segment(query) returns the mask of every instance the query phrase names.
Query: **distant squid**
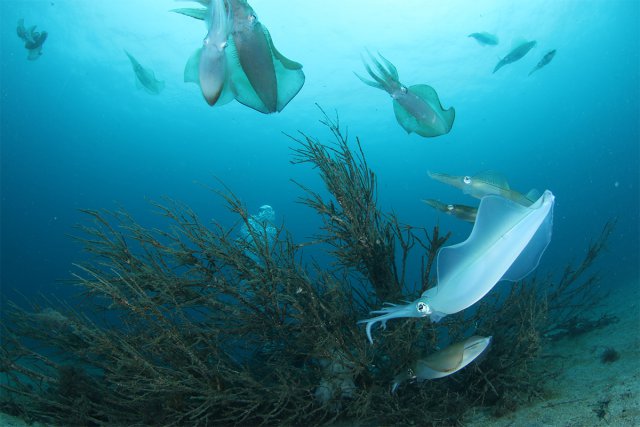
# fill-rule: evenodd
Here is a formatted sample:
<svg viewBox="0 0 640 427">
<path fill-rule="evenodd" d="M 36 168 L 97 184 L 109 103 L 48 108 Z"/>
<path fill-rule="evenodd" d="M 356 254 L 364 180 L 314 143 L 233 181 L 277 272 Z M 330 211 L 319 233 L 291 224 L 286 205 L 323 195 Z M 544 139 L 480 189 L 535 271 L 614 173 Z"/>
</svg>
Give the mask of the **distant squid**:
<svg viewBox="0 0 640 427">
<path fill-rule="evenodd" d="M 520 44 L 516 47 L 511 50 L 508 54 L 497 63 L 493 71 L 494 74 L 496 72 L 505 65 L 515 62 L 519 60 L 525 56 L 537 43 L 536 41 L 530 41 L 528 42 L 524 42 Z"/>
<path fill-rule="evenodd" d="M 546 191 L 533 205 L 527 207 L 500 196 L 492 195 L 483 197 L 478 208 L 476 221 L 469 237 L 464 242 L 440 249 L 437 256 L 437 285 L 425 291 L 417 300 L 405 305 L 388 304 L 381 309 L 371 312 L 379 316 L 357 322 L 366 324 L 366 335 L 372 343 L 371 327 L 380 321 L 385 328 L 387 320 L 405 317 L 429 317 L 434 323 L 446 316 L 466 309 L 484 297 L 500 280 L 515 281 L 520 280 L 535 269 L 551 238 L 554 197 L 550 191 Z"/>
<path fill-rule="evenodd" d="M 468 35 L 468 37 L 474 38 L 479 44 L 484 45 L 497 45 L 499 41 L 498 42 L 498 37 L 492 34 L 485 32 L 476 32 Z"/>
<path fill-rule="evenodd" d="M 357 77 L 367 85 L 383 90 L 390 94 L 393 100 L 394 113 L 399 124 L 409 133 L 414 132 L 424 137 L 434 137 L 446 134 L 451 130 L 455 117 L 455 109 L 452 107 L 446 110 L 442 106 L 436 92 L 430 85 L 420 84 L 407 87 L 400 82 L 397 69 L 391 62 L 379 54 L 380 61 L 368 53 L 373 66 L 365 63 L 365 67 L 369 75 L 373 80 L 366 79 L 356 73 Z"/>
<path fill-rule="evenodd" d="M 439 211 L 449 215 L 467 222 L 474 223 L 477 215 L 477 208 L 469 206 L 457 204 L 446 204 L 434 199 L 427 199 L 422 201 L 435 209 Z"/>
<path fill-rule="evenodd" d="M 429 379 L 435 379 L 445 377 L 459 371 L 475 360 L 489 347 L 492 337 L 472 336 L 460 342 L 451 345 L 447 347 L 413 363 L 410 367 L 400 374 L 395 377 L 391 389 L 392 393 L 395 392 L 401 383 L 408 380 L 412 380 L 423 381 Z"/>
<path fill-rule="evenodd" d="M 529 73 L 529 75 L 533 74 L 536 71 L 542 68 L 552 61 L 551 60 L 555 57 L 556 51 L 555 49 L 546 53 L 537 64 Z"/>
<path fill-rule="evenodd" d="M 24 26 L 24 20 L 20 18 L 16 30 L 18 37 L 24 41 L 24 46 L 28 53 L 28 60 L 37 60 L 42 54 L 42 47 L 49 34 L 45 31 L 40 32 L 36 31 L 36 26 L 32 26 L 27 29 Z"/>
<path fill-rule="evenodd" d="M 131 63 L 136 79 L 136 85 L 151 94 L 159 94 L 164 89 L 165 85 L 164 81 L 161 81 L 156 78 L 154 72 L 147 68 L 143 67 L 135 57 L 125 50 L 125 52 Z"/>
</svg>

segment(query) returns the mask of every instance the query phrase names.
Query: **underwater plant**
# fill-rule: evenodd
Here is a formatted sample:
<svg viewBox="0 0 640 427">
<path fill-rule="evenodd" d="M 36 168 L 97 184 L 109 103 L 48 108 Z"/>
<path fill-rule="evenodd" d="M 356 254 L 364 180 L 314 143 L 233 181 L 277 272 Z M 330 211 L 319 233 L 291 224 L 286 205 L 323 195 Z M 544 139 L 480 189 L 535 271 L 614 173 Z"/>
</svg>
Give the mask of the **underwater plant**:
<svg viewBox="0 0 640 427">
<path fill-rule="evenodd" d="M 358 320 L 386 300 L 414 299 L 434 284 L 433 262 L 450 235 L 435 226 L 429 231 L 401 223 L 397 216 L 382 212 L 377 206 L 376 176 L 367 163 L 359 141 L 350 142 L 341 126 L 325 114 L 323 121 L 332 139 L 328 143 L 300 132 L 291 162 L 310 165 L 318 171 L 327 191 L 312 190 L 299 183 L 306 195 L 300 200 L 322 219 L 322 227 L 312 242 L 295 242 L 284 226 L 276 227 L 272 220 L 257 220 L 228 188 L 216 192 L 238 219 L 238 224 L 205 223 L 189 207 L 171 200 L 153 204 L 165 221 L 165 227 L 146 228 L 124 210 L 83 210 L 89 220 L 78 227 L 78 238 L 91 257 L 75 266 L 73 284 L 81 291 L 75 301 L 42 298 L 27 305 L 8 304 L 2 327 L 0 407 L 29 419 L 59 425 L 324 425 L 336 422 L 395 425 L 459 425 L 470 409 L 486 407 L 498 416 L 541 394 L 548 372 L 536 361 L 545 341 L 544 332 L 576 311 L 561 308 L 566 298 L 596 293 L 597 276 L 585 276 L 609 234 L 603 233 L 577 267 L 568 267 L 559 282 L 533 277 L 489 293 L 471 309 L 449 315 L 438 324 L 407 319 L 394 321 L 370 345 Z M 335 262 L 329 266 L 304 261 L 302 250 L 311 243 L 328 250 Z M 411 253 L 422 257 L 418 284 L 409 283 L 407 272 Z M 435 380 L 425 367 L 458 372 Z M 420 360 L 418 374 L 397 377 Z"/>
</svg>

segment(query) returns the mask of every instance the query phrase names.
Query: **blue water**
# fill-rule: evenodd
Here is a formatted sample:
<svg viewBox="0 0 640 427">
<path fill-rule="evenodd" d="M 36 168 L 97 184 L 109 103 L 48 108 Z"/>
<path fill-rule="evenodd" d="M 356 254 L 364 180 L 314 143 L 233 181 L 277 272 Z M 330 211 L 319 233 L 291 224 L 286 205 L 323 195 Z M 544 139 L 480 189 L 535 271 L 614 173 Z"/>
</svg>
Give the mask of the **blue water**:
<svg viewBox="0 0 640 427">
<path fill-rule="evenodd" d="M 65 293 L 73 262 L 87 258 L 71 237 L 74 225 L 86 220 L 77 209 L 126 208 L 145 226 L 160 224 L 149 202 L 167 196 L 188 204 L 206 220 L 214 219 L 230 226 L 235 220 L 208 187 L 220 188 L 216 176 L 232 189 L 253 213 L 264 203 L 273 206 L 279 219 L 299 242 L 316 234 L 320 221 L 296 199 L 304 194 L 290 179 L 323 190 L 315 170 L 290 164 L 292 141 L 282 133 L 295 134 L 298 130 L 330 141 L 315 102 L 332 116 L 337 112 L 352 137 L 359 136 L 370 166 L 377 173 L 380 207 L 396 213 L 403 222 L 429 228 L 436 224 L 453 231 L 452 242 L 465 240 L 471 226 L 431 210 L 420 199 L 431 198 L 470 205 L 478 202 L 428 178 L 427 171 L 469 176 L 488 169 L 504 173 L 514 190 L 550 189 L 556 196 L 553 240 L 539 267 L 545 273 L 563 268 L 566 262 L 578 260 L 609 218 L 619 220 L 599 267 L 610 287 L 638 280 L 639 251 L 640 160 L 639 7 L 638 1 L 475 1 L 318 1 L 254 0 L 250 2 L 282 54 L 303 64 L 307 83 L 281 114 L 264 115 L 235 102 L 213 109 L 205 103 L 196 85 L 183 83 L 183 65 L 207 32 L 202 23 L 167 10 L 196 4 L 163 0 L 110 1 L 4 0 L 0 3 L 1 75 L 1 281 L 3 297 L 40 292 Z M 401 81 L 408 85 L 426 83 L 436 88 L 444 107 L 455 106 L 457 116 L 451 133 L 432 139 L 406 134 L 396 121 L 388 94 L 360 83 L 352 71 L 364 72 L 360 57 L 366 48 L 383 54 L 398 67 Z M 14 29 L 19 18 L 49 32 L 41 58 L 31 62 Z M 153 96 L 137 88 L 125 48 L 167 84 L 161 95 Z M 517 40 L 537 40 L 537 46 L 521 60 L 492 74 L 493 67 Z M 499 35 L 499 46 L 481 46 L 466 35 L 481 30 Z M 552 48 L 558 53 L 548 66 L 528 77 L 529 70 Z"/>
</svg>

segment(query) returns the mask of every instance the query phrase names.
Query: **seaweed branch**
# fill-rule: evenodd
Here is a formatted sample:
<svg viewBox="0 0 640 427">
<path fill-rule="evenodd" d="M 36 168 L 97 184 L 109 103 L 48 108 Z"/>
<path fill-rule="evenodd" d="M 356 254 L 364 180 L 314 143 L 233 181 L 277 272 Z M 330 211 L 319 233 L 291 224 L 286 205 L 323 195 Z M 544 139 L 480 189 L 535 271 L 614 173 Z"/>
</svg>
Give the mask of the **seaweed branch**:
<svg viewBox="0 0 640 427">
<path fill-rule="evenodd" d="M 402 284 L 396 269 L 395 250 L 396 238 L 399 226 L 395 217 L 386 217 L 377 209 L 376 176 L 367 165 L 360 141 L 356 138 L 356 153 L 351 151 L 348 140 L 348 133 L 343 133 L 340 127 L 338 118 L 332 121 L 321 108 L 324 118 L 322 122 L 331 132 L 334 138 L 334 145 L 325 145 L 317 139 L 300 132 L 300 138 L 289 136 L 300 145 L 294 149 L 293 164 L 311 163 L 317 170 L 332 198 L 326 201 L 322 195 L 300 184 L 308 196 L 300 201 L 316 211 L 323 220 L 323 229 L 328 235 L 322 239 L 333 247 L 332 252 L 345 268 L 354 268 L 363 274 L 371 284 L 379 300 L 392 300 L 402 295 Z"/>
</svg>

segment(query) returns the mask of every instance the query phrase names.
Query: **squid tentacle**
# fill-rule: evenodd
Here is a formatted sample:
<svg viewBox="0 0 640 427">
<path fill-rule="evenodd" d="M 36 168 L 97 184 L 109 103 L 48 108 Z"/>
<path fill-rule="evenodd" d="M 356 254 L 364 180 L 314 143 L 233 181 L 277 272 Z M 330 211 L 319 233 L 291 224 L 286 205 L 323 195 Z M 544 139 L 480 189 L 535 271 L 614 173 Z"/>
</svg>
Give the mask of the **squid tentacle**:
<svg viewBox="0 0 640 427">
<path fill-rule="evenodd" d="M 369 312 L 372 314 L 381 314 L 371 318 L 358 321 L 358 324 L 366 323 L 366 332 L 369 342 L 373 344 L 371 329 L 377 323 L 381 323 L 382 328 L 386 329 L 386 322 L 391 319 L 405 317 L 424 317 L 430 315 L 432 312 L 424 298 L 420 298 L 415 301 L 405 305 L 401 305 L 390 303 L 384 303 L 388 306 Z"/>
</svg>

